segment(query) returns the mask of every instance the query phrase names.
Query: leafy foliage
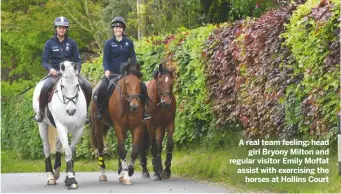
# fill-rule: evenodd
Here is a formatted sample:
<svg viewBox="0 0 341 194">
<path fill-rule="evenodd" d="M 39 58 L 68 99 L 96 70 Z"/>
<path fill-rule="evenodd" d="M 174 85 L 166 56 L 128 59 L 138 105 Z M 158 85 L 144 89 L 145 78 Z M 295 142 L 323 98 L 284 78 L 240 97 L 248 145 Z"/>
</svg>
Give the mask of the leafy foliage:
<svg viewBox="0 0 341 194">
<path fill-rule="evenodd" d="M 340 2 L 325 0 L 319 1 L 309 0 L 306 4 L 299 6 L 293 16 L 290 20 L 290 24 L 286 25 L 287 31 L 283 35 L 286 39 L 285 44 L 289 47 L 297 62 L 293 67 L 295 74 L 301 74 L 303 77 L 302 81 L 289 87 L 286 95 L 292 97 L 291 101 L 287 103 L 288 107 L 299 106 L 295 108 L 287 108 L 288 115 L 293 115 L 287 118 L 287 122 L 292 123 L 296 123 L 301 131 L 313 135 L 325 135 L 329 133 L 330 137 L 335 137 L 337 120 L 335 115 L 340 111 L 339 102 L 339 97 L 340 87 L 339 83 L 340 71 L 340 62 L 339 58 L 340 48 L 339 44 L 340 30 L 340 25 L 338 21 L 340 17 Z"/>
</svg>

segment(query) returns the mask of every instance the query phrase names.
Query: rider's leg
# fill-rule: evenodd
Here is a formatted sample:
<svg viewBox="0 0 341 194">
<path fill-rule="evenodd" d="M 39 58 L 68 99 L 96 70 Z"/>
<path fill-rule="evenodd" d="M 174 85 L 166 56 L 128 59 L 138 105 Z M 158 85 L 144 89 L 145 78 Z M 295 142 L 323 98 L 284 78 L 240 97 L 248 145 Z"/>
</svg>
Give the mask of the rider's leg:
<svg viewBox="0 0 341 194">
<path fill-rule="evenodd" d="M 56 77 L 55 77 L 51 75 L 49 77 L 45 79 L 43 86 L 40 93 L 39 102 L 39 110 L 36 115 L 35 120 L 38 122 L 42 122 L 44 118 L 44 110 L 48 99 L 48 93 L 52 87 L 53 87 L 55 83 Z"/>
<path fill-rule="evenodd" d="M 148 95 L 147 88 L 144 82 L 141 82 L 141 100 L 143 111 L 143 119 L 146 120 L 150 119 L 152 117 L 147 113 L 146 109 L 147 104 L 148 106 L 148 100 L 147 102 Z"/>
<path fill-rule="evenodd" d="M 104 105 L 105 105 L 105 101 L 107 93 L 107 91 L 109 84 L 109 80 L 108 78 L 104 76 L 99 87 L 99 90 L 97 100 L 97 120 L 101 120 L 102 119 L 102 115 L 105 108 Z"/>
</svg>

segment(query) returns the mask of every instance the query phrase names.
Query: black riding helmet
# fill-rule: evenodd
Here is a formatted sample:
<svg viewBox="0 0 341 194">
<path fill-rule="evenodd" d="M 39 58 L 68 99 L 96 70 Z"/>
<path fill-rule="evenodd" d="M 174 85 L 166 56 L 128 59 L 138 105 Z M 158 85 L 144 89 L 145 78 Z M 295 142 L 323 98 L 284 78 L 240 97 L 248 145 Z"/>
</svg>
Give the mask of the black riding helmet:
<svg viewBox="0 0 341 194">
<path fill-rule="evenodd" d="M 53 25 L 54 23 L 54 27 L 56 30 L 56 27 L 61 26 L 67 27 L 66 28 L 66 34 L 68 33 L 69 27 L 69 20 L 66 18 L 62 16 L 61 16 L 59 17 L 58 17 L 55 19 Z"/>
<path fill-rule="evenodd" d="M 114 18 L 113 18 L 111 22 L 111 28 L 118 27 L 123 27 L 124 30 L 126 26 L 126 24 L 123 17 L 119 16 Z"/>
</svg>

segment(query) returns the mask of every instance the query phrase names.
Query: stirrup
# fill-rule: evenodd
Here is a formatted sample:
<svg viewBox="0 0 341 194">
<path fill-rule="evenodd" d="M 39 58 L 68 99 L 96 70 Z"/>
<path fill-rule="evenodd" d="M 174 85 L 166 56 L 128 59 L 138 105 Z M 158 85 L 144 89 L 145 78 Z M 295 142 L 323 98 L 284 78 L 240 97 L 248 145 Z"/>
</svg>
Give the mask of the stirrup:
<svg viewBox="0 0 341 194">
<path fill-rule="evenodd" d="M 151 119 L 151 116 L 147 113 L 143 113 L 143 120 L 147 120 Z"/>
<path fill-rule="evenodd" d="M 101 112 L 98 110 L 96 116 L 97 121 L 98 120 L 102 120 L 103 117 Z"/>
<path fill-rule="evenodd" d="M 44 113 L 42 111 L 38 111 L 35 116 L 34 119 L 35 120 L 38 122 L 42 122 L 44 118 Z"/>
</svg>

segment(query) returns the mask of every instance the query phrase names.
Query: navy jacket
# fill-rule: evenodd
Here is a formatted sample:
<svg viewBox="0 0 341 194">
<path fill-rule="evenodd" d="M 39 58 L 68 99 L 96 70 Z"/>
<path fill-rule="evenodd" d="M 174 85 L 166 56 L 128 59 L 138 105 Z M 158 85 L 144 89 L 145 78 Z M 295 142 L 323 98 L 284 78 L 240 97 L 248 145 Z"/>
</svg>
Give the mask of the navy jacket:
<svg viewBox="0 0 341 194">
<path fill-rule="evenodd" d="M 49 71 L 52 67 L 53 68 L 59 71 L 59 64 L 62 62 L 67 60 L 70 61 L 76 62 L 78 67 L 78 71 L 80 72 L 81 66 L 81 61 L 79 53 L 76 42 L 70 38 L 66 36 L 64 40 L 60 43 L 57 37 L 58 36 L 55 36 L 51 38 L 45 43 L 45 46 L 42 58 L 42 64 L 45 69 Z"/>
<path fill-rule="evenodd" d="M 136 56 L 133 42 L 125 36 L 124 35 L 122 41 L 117 41 L 115 37 L 116 36 L 112 36 L 114 37 L 106 41 L 104 49 L 103 62 L 103 66 L 105 71 L 108 70 L 113 73 L 120 73 L 120 68 L 122 64 L 128 62 L 128 59 L 130 59 L 131 63 L 136 64 Z"/>
</svg>

